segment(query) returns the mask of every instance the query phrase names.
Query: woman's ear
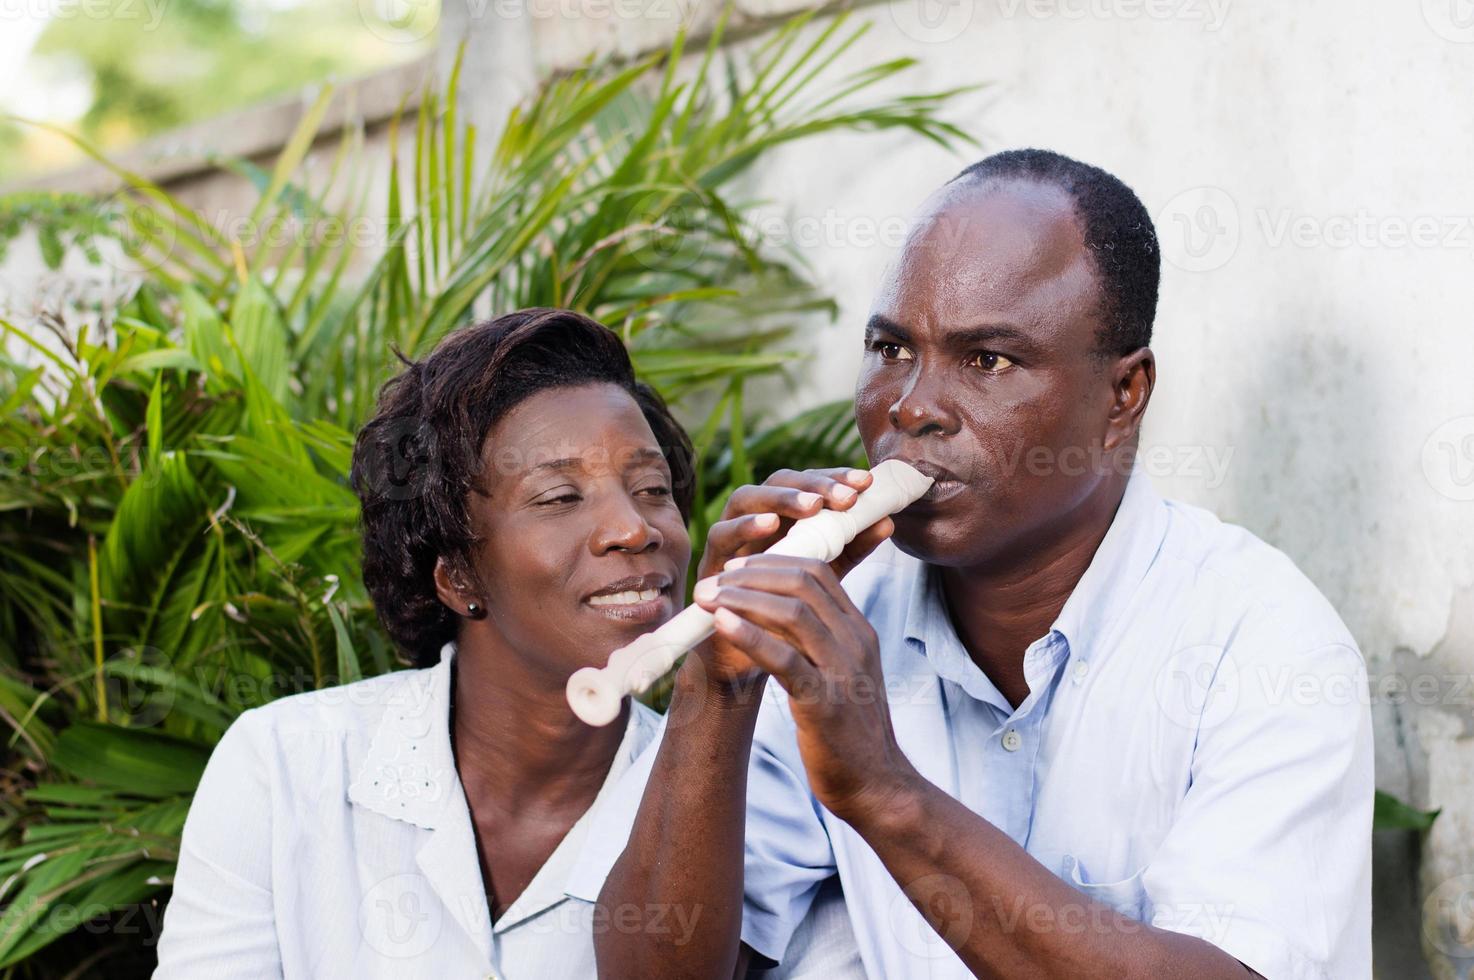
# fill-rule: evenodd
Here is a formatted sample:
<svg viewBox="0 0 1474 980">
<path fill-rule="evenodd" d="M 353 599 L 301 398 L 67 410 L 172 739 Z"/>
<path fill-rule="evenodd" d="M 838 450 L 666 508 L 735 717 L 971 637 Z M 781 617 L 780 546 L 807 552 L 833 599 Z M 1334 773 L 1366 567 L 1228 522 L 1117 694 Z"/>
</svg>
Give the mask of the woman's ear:
<svg viewBox="0 0 1474 980">
<path fill-rule="evenodd" d="M 436 562 L 433 575 L 436 586 L 437 595 L 444 604 L 458 615 L 466 618 L 477 619 L 484 618 L 486 611 L 486 604 L 479 592 L 465 583 L 464 578 L 453 569 L 443 556 L 439 556 Z"/>
</svg>

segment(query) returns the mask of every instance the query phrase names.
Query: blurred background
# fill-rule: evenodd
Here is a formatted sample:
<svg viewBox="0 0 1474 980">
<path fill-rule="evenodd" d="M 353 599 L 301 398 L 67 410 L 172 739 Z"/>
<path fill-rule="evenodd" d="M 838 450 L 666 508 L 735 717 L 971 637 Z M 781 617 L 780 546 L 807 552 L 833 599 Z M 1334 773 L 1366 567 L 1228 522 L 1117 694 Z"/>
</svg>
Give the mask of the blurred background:
<svg viewBox="0 0 1474 980">
<path fill-rule="evenodd" d="M 0 107 L 9 114 L 64 125 L 106 150 L 122 149 L 165 131 L 292 94 L 328 78 L 354 76 L 413 60 L 434 48 L 439 5 L 427 2 L 400 15 L 367 3 L 362 11 L 354 4 L 256 0 L 15 0 L 7 3 L 0 40 Z M 65 138 L 8 122 L 0 130 L 0 181 L 54 171 L 81 162 L 82 154 Z"/>
<path fill-rule="evenodd" d="M 729 488 L 776 466 L 856 458 L 847 412 L 870 294 L 924 196 L 971 161 L 998 148 L 1044 146 L 1107 168 L 1131 184 L 1155 215 L 1166 261 L 1155 343 L 1160 369 L 1141 461 L 1162 492 L 1211 508 L 1285 550 L 1339 608 L 1368 658 L 1380 790 L 1375 846 L 1375 958 L 1379 978 L 1474 976 L 1474 193 L 1474 119 L 1456 94 L 1474 85 L 1474 14 L 1462 0 L 1381 5 L 1373 0 L 905 0 L 829 5 L 793 0 L 358 0 L 0 0 L 0 314 L 5 330 L 0 505 L 0 731 L 7 732 L 6 785 L 0 788 L 0 962 L 26 976 L 145 971 L 179 826 L 202 756 L 230 718 L 253 703 L 392 666 L 354 571 L 353 500 L 342 482 L 352 432 L 390 368 L 388 343 L 419 352 L 466 318 L 532 302 L 579 306 L 625 333 L 639 368 L 676 402 L 702 450 L 703 524 Z M 123 846 L 105 829 L 122 824 L 151 839 Z"/>
</svg>

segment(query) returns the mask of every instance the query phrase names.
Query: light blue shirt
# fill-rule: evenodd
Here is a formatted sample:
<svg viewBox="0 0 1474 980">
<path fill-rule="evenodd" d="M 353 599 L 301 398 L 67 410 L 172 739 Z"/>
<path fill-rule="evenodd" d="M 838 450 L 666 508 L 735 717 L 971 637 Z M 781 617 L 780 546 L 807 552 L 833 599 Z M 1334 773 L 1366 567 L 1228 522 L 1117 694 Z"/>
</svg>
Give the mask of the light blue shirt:
<svg viewBox="0 0 1474 980">
<path fill-rule="evenodd" d="M 1140 472 L 1133 476 L 1107 537 L 1050 630 L 1027 649 L 1023 666 L 1031 693 L 1015 710 L 973 662 L 954 631 L 935 573 L 887 543 L 846 578 L 844 587 L 877 631 L 896 738 L 920 774 L 1007 834 L 1044 866 L 1088 896 L 1142 921 L 1205 939 L 1269 978 L 1370 977 L 1370 868 L 1373 755 L 1365 667 L 1354 641 L 1331 606 L 1285 556 L 1248 533 L 1200 509 L 1161 499 Z M 838 874 L 865 969 L 871 978 L 968 977 L 962 961 L 924 920 L 866 842 L 810 795 L 785 695 L 771 682 L 758 723 L 749 778 L 743 940 L 768 958 L 780 960 L 819 883 Z M 999 896 L 971 895 L 1015 928 L 1071 928 L 1071 921 L 1041 922 L 1048 909 L 1013 908 Z M 959 906 L 949 918 L 963 931 L 972 911 Z M 1071 912 L 1085 925 L 1091 906 L 1084 902 Z"/>
</svg>

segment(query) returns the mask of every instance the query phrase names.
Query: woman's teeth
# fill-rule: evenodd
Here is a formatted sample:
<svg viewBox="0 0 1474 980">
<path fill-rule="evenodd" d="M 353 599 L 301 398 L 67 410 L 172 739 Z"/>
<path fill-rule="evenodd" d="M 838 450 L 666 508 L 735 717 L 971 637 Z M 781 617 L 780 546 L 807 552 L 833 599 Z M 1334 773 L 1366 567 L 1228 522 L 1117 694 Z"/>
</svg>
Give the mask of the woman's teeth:
<svg viewBox="0 0 1474 980">
<path fill-rule="evenodd" d="M 610 594 L 593 596 L 588 600 L 591 605 L 627 605 L 656 600 L 661 596 L 661 589 L 647 589 L 639 591 L 626 591 Z"/>
</svg>

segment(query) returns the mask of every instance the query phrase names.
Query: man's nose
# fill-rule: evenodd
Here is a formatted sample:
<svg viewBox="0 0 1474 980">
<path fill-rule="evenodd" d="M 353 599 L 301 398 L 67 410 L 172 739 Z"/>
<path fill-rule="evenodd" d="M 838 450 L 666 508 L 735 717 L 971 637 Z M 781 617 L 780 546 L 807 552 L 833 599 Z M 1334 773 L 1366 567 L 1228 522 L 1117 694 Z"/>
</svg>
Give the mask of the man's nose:
<svg viewBox="0 0 1474 980">
<path fill-rule="evenodd" d="M 889 407 L 890 425 L 909 436 L 950 435 L 958 431 L 959 421 L 951 406 L 946 380 L 935 371 L 918 365 L 907 380 L 899 396 Z"/>
</svg>

